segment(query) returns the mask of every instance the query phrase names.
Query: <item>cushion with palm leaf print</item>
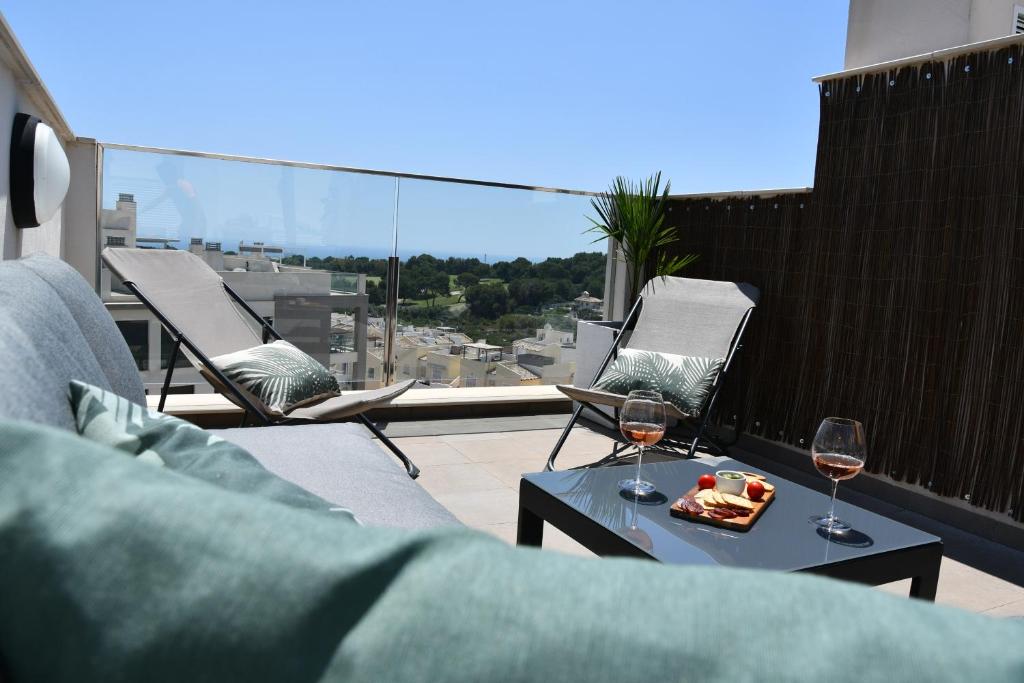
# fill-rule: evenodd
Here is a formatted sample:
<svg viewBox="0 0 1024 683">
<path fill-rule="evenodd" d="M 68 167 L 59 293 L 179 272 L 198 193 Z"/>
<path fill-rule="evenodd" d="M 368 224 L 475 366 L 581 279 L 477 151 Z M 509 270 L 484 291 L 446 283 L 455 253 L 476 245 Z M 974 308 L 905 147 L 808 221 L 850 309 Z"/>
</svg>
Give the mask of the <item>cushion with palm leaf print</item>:
<svg viewBox="0 0 1024 683">
<path fill-rule="evenodd" d="M 647 390 L 661 392 L 665 401 L 675 406 L 682 414 L 692 417 L 699 416 L 724 361 L 720 358 L 695 357 L 631 349 L 623 349 L 594 385 L 592 388 L 626 396 L 632 390 Z"/>
<path fill-rule="evenodd" d="M 271 473 L 249 453 L 240 447 L 185 421 L 136 404 L 116 394 L 79 381 L 71 381 L 70 398 L 78 432 L 87 439 L 133 455 L 138 459 L 215 485 L 225 489 L 258 496 L 294 507 L 325 512 L 342 519 L 358 522 L 353 513 Z"/>
<path fill-rule="evenodd" d="M 277 340 L 273 342 L 240 351 L 211 358 L 211 362 L 230 380 L 243 390 L 259 407 L 270 415 L 283 416 L 295 408 L 341 394 L 337 379 L 319 362 L 287 341 Z"/>
</svg>

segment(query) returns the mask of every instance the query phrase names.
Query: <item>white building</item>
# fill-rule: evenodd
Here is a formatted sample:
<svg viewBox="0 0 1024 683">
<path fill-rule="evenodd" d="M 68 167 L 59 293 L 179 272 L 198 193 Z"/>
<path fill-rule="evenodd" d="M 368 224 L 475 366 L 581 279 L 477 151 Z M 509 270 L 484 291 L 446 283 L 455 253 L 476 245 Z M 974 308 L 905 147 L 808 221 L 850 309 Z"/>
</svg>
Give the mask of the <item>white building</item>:
<svg viewBox="0 0 1024 683">
<path fill-rule="evenodd" d="M 1024 32 L 1024 3 L 1012 0 L 850 0 L 845 59 L 845 69 L 851 69 Z"/>
<path fill-rule="evenodd" d="M 535 336 L 513 341 L 513 347 L 516 363 L 540 378 L 539 384 L 572 384 L 576 368 L 576 351 L 574 333 L 556 330 L 547 323 L 544 328 L 538 329 Z"/>
<path fill-rule="evenodd" d="M 224 255 L 221 243 L 192 238 L 187 249 L 201 258 L 260 315 L 275 325 L 278 332 L 328 366 L 334 368 L 340 382 L 360 386 L 367 360 L 367 300 L 364 275 L 358 278 L 359 291 L 352 293 L 333 292 L 331 288 L 331 273 L 281 264 L 269 258 L 269 254 L 280 253 L 279 248 L 257 242 L 238 255 Z M 153 314 L 123 287 L 107 268 L 100 264 L 101 295 L 132 351 L 147 389 L 151 393 L 159 392 L 165 376 L 173 341 Z M 149 238 L 137 235 L 137 210 L 133 195 L 120 194 L 114 209 L 101 210 L 101 233 L 104 247 L 143 247 L 168 248 L 178 241 L 159 238 Z M 180 352 L 172 381 L 172 391 L 207 393 L 213 390 Z M 341 336 L 342 329 L 335 330 L 335 322 L 345 320 L 343 311 L 349 311 L 347 347 L 344 353 L 333 354 L 332 343 Z M 342 318 L 333 318 L 331 313 L 341 313 Z"/>
</svg>

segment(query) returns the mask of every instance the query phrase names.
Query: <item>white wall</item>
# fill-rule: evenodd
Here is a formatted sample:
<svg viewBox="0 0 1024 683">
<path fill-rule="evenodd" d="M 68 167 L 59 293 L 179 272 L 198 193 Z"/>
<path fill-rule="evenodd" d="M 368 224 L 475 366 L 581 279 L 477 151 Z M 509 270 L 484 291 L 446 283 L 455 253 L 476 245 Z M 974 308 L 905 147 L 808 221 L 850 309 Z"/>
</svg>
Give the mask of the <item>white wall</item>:
<svg viewBox="0 0 1024 683">
<path fill-rule="evenodd" d="M 63 209 L 64 229 L 64 245 L 63 258 L 80 273 L 95 289 L 99 264 L 98 258 L 97 207 L 97 147 L 94 140 L 80 138 L 66 147 L 71 169 L 71 182 Z"/>
<path fill-rule="evenodd" d="M 75 139 L 74 135 L 5 19 L 0 13 L 0 225 L 0 258 L 10 259 L 42 251 L 59 258 L 66 254 L 64 226 L 68 221 L 66 204 L 42 225 L 34 228 L 19 229 L 15 227 L 11 213 L 9 190 L 10 185 L 9 168 L 11 133 L 15 115 L 20 112 L 37 116 L 54 130 L 65 152 Z M 76 168 L 72 165 L 72 185 L 74 185 Z"/>
<path fill-rule="evenodd" d="M 968 43 L 972 0 L 851 0 L 848 21 L 845 68 L 850 69 Z"/>
<path fill-rule="evenodd" d="M 1013 33 L 1014 4 L 1024 4 L 1024 0 L 974 0 L 972 4 L 970 28 L 967 42 L 978 42 L 994 38 L 1010 35 Z"/>
<path fill-rule="evenodd" d="M 10 207 L 9 189 L 10 185 L 9 168 L 11 135 L 15 114 L 21 112 L 38 116 L 45 121 L 45 117 L 29 100 L 24 90 L 20 87 L 13 71 L 4 61 L 0 61 L 0 217 L 4 226 L 0 238 L 0 253 L 5 260 L 41 251 L 60 257 L 62 253 L 62 208 L 50 220 L 38 227 L 19 230 L 14 225 Z"/>
<path fill-rule="evenodd" d="M 845 69 L 851 69 L 1009 35 L 1013 33 L 1014 0 L 851 0 L 850 4 L 846 46 Z"/>
</svg>

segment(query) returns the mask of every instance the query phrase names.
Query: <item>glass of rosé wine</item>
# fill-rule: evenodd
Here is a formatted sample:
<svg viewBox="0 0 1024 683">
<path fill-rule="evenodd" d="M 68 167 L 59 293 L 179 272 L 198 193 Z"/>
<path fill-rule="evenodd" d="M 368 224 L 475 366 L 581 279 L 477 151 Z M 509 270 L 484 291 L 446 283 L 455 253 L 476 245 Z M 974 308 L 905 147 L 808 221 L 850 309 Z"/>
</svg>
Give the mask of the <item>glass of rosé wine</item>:
<svg viewBox="0 0 1024 683">
<path fill-rule="evenodd" d="M 666 427 L 666 415 L 662 395 L 655 391 L 634 390 L 629 393 L 620 414 L 619 427 L 624 438 L 638 448 L 637 472 L 635 478 L 622 480 L 618 484 L 620 491 L 624 494 L 637 499 L 645 497 L 655 492 L 655 486 L 641 478 L 641 470 L 644 448 L 655 444 L 663 437 Z"/>
<path fill-rule="evenodd" d="M 812 522 L 830 532 L 841 532 L 850 530 L 850 526 L 837 518 L 834 513 L 836 495 L 839 481 L 853 478 L 863 470 L 866 454 L 866 441 L 864 426 L 859 421 L 843 418 L 829 417 L 822 422 L 812 443 L 811 454 L 814 465 L 818 472 L 832 481 L 832 487 L 830 508 L 827 515 L 816 515 L 811 518 Z"/>
</svg>

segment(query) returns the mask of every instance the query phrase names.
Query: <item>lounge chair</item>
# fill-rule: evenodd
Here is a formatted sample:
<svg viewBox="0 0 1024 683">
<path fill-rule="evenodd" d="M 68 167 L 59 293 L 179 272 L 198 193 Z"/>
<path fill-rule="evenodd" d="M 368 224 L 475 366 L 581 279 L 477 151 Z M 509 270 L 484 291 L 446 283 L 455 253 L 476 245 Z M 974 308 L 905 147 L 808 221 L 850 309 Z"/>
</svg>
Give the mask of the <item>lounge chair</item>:
<svg viewBox="0 0 1024 683">
<path fill-rule="evenodd" d="M 618 414 L 626 399 L 625 395 L 594 388 L 622 348 L 698 358 L 722 359 L 721 367 L 715 372 L 709 390 L 697 409 L 683 411 L 666 400 L 666 416 L 677 420 L 680 428 L 689 438 L 687 457 L 693 458 L 702 442 L 713 452 L 725 453 L 725 446 L 705 430 L 719 391 L 733 363 L 749 319 L 759 299 L 759 290 L 750 284 L 671 277 L 659 277 L 649 281 L 624 322 L 588 388 L 558 385 L 559 389 L 579 404 L 551 453 L 545 470 L 552 470 L 557 456 L 585 408 L 590 408 L 598 419 L 605 421 L 614 432 L 618 433 Z M 614 419 L 596 407 L 607 406 L 614 408 Z M 599 462 L 604 463 L 618 456 L 618 447 L 611 456 Z M 627 344 L 622 343 L 631 329 Z"/>
<path fill-rule="evenodd" d="M 236 384 L 211 362 L 210 358 L 247 349 L 282 338 L 271 325 L 254 310 L 211 268 L 200 258 L 188 251 L 124 248 L 105 248 L 101 255 L 104 262 L 134 295 L 159 319 L 173 341 L 158 408 L 163 410 L 180 347 L 184 345 L 189 360 L 217 390 L 244 410 L 242 426 L 250 416 L 265 425 L 359 420 L 403 463 L 411 478 L 416 478 L 420 471 L 403 452 L 366 416 L 365 412 L 387 403 L 410 388 L 416 380 L 410 380 L 378 389 L 348 393 L 296 408 L 283 417 L 273 415 L 260 407 Z"/>
</svg>

